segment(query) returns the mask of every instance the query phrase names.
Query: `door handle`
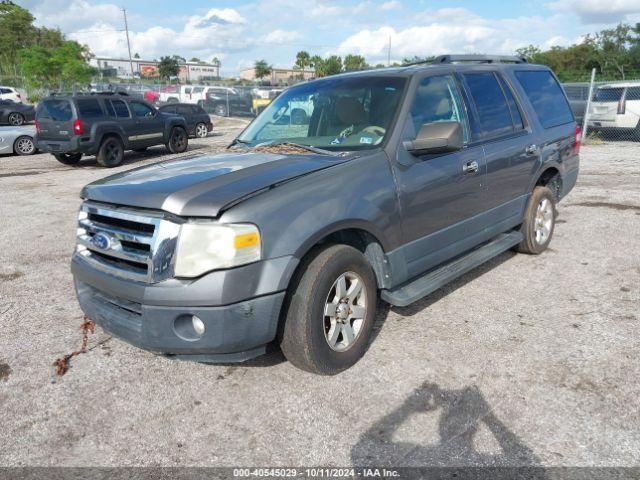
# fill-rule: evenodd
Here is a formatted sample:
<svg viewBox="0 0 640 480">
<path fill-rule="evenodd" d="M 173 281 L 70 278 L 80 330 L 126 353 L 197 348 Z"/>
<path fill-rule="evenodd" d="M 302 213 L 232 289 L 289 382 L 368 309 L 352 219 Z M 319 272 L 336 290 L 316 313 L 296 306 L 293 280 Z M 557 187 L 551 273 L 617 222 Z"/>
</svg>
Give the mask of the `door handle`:
<svg viewBox="0 0 640 480">
<path fill-rule="evenodd" d="M 537 154 L 538 150 L 538 149 L 537 145 L 533 144 L 526 146 L 525 153 L 528 155 L 533 155 Z"/>
<path fill-rule="evenodd" d="M 478 171 L 479 167 L 478 168 L 478 163 L 475 161 L 471 161 L 466 163 L 463 167 L 463 172 L 466 173 L 474 173 Z"/>
</svg>

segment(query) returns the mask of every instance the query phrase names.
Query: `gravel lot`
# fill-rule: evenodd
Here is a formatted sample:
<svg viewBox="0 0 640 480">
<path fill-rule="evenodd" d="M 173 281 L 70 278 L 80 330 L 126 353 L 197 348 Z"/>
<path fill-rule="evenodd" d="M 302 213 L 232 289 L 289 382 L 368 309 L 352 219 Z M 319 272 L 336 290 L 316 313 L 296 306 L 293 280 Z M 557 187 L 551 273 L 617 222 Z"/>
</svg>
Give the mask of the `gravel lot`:
<svg viewBox="0 0 640 480">
<path fill-rule="evenodd" d="M 244 365 L 208 365 L 168 360 L 129 346 L 97 328 L 89 340 L 89 352 L 72 360 L 70 372 L 56 380 L 52 360 L 80 347 L 82 314 L 75 300 L 68 264 L 74 241 L 78 194 L 82 185 L 107 175 L 167 158 L 164 148 L 154 148 L 143 154 L 129 154 L 124 166 L 107 171 L 88 158 L 76 169 L 58 163 L 48 155 L 0 158 L 0 465 L 116 466 L 361 465 L 472 465 L 611 466 L 638 465 L 640 456 L 640 336 L 638 332 L 640 307 L 640 144 L 618 143 L 583 147 L 582 170 L 577 188 L 561 203 L 559 222 L 550 250 L 538 257 L 506 253 L 408 308 L 380 307 L 375 339 L 363 360 L 339 376 L 328 378 L 302 373 L 276 353 Z M 216 120 L 215 136 L 192 140 L 187 154 L 221 149 L 246 120 Z"/>
</svg>

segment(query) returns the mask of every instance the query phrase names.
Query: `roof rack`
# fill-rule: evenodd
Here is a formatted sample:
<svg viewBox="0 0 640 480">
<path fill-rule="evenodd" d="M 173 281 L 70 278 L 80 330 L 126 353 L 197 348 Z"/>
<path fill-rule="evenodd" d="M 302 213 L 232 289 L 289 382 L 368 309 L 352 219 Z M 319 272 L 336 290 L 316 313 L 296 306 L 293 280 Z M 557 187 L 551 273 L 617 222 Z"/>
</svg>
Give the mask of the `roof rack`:
<svg viewBox="0 0 640 480">
<path fill-rule="evenodd" d="M 515 64 L 527 63 L 527 60 L 523 57 L 518 56 L 496 55 L 481 55 L 477 54 L 461 55 L 456 55 L 449 54 L 445 55 L 440 55 L 433 60 L 433 64 L 446 64 L 467 62 L 484 63 L 517 63 Z"/>
</svg>

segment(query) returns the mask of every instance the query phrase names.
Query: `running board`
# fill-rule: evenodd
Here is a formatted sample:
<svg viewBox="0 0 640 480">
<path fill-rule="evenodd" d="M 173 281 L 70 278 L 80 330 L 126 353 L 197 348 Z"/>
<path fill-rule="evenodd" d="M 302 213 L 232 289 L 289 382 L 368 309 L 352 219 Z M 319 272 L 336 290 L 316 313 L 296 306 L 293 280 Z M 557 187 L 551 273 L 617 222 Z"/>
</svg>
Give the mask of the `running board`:
<svg viewBox="0 0 640 480">
<path fill-rule="evenodd" d="M 396 306 L 404 307 L 435 291 L 456 278 L 464 274 L 503 252 L 520 243 L 523 239 L 522 233 L 517 231 L 501 234 L 488 243 L 436 269 L 429 272 L 423 276 L 393 290 L 381 290 L 381 298 L 385 301 Z"/>
</svg>

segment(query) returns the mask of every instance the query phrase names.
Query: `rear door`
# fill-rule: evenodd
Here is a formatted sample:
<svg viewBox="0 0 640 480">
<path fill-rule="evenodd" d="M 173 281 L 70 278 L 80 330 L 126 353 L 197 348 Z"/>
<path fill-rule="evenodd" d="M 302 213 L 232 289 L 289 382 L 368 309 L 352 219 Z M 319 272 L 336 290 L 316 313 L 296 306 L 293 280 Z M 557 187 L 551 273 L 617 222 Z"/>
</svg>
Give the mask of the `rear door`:
<svg viewBox="0 0 640 480">
<path fill-rule="evenodd" d="M 139 101 L 130 101 L 129 106 L 135 122 L 132 129 L 129 139 L 135 147 L 155 145 L 162 142 L 164 126 L 163 120 L 156 110 L 147 104 Z"/>
<path fill-rule="evenodd" d="M 195 122 L 194 120 L 195 116 L 193 113 L 193 106 L 189 105 L 178 105 L 176 109 L 176 113 L 181 116 L 185 118 L 189 134 L 193 134 L 195 127 Z"/>
<path fill-rule="evenodd" d="M 39 129 L 38 140 L 57 140 L 59 141 L 68 140 L 73 133 L 74 110 L 70 100 L 62 98 L 48 98 L 39 103 L 36 114 Z"/>
<path fill-rule="evenodd" d="M 527 128 L 521 108 L 515 99 L 511 87 L 499 72 L 486 70 L 459 74 L 470 99 L 472 142 L 483 146 L 486 163 L 486 179 L 483 189 L 482 205 L 486 215 L 487 227 L 515 221 L 520 218 L 526 201 L 525 191 L 539 156 L 530 128 Z M 511 223 L 506 228 L 511 228 Z"/>
</svg>

